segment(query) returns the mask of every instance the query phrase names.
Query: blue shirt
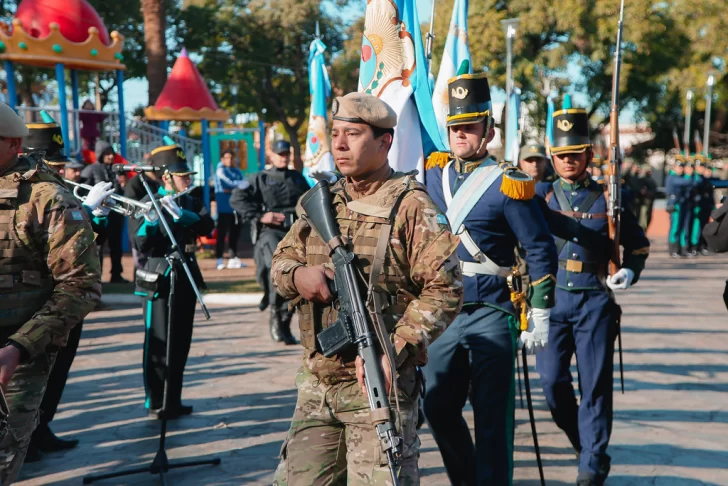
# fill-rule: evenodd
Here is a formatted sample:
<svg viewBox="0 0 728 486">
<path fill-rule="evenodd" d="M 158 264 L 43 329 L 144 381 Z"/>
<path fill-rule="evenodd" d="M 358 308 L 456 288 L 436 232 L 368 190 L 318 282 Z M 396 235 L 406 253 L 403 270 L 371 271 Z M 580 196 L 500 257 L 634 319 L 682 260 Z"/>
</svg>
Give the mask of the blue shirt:
<svg viewBox="0 0 728 486">
<path fill-rule="evenodd" d="M 543 215 L 536 200 L 513 200 L 500 191 L 503 177 L 502 173 L 486 191 L 466 218 L 463 224 L 479 248 L 498 265 L 504 267 L 513 267 L 515 263 L 515 249 L 519 241 L 526 253 L 526 258 L 532 282 L 536 282 L 549 275 L 554 276 L 557 270 L 556 248 Z M 464 304 L 485 304 L 513 314 L 514 309 L 510 299 L 510 292 L 505 278 L 497 275 L 478 275 L 472 276 L 463 276 L 464 288 Z M 426 181 L 429 194 L 443 212 L 447 212 L 442 185 L 442 169 L 436 167 L 426 171 Z M 455 168 L 455 164 L 451 164 L 449 170 L 451 194 L 456 186 L 460 187 L 470 175 L 469 173 L 458 173 Z M 457 250 L 458 257 L 464 262 L 474 262 L 473 258 L 461 242 Z"/>
<path fill-rule="evenodd" d="M 217 167 L 215 174 L 215 180 L 214 184 L 217 209 L 218 214 L 232 214 L 233 210 L 229 203 L 232 190 L 236 188 L 238 183 L 244 179 L 244 175 L 238 168 L 232 167 L 227 167 L 220 163 Z"/>
<path fill-rule="evenodd" d="M 549 226 L 560 248 L 559 259 L 561 263 L 557 276 L 557 289 L 570 291 L 593 290 L 605 290 L 605 277 L 612 249 L 608 233 L 607 203 L 602 186 L 588 177 L 573 184 L 560 179 L 553 183 L 538 183 L 537 188 L 537 197 L 548 199 L 547 205 L 550 210 L 547 214 Z M 649 250 L 650 243 L 632 212 L 624 207 L 620 219 L 620 243 L 624 250 L 624 267 L 629 268 L 635 272 L 634 284 L 639 277 Z M 601 275 L 590 271 L 573 272 L 564 268 L 568 259 L 575 265 L 581 265 L 602 269 Z M 553 191 L 556 184 L 560 184 L 571 207 L 562 209 Z M 557 213 L 560 211 L 573 211 L 584 212 L 597 216 L 590 219 L 578 219 Z M 582 206 L 594 191 L 598 197 L 588 209 Z M 623 195 L 622 204 L 626 205 L 626 199 Z"/>
</svg>

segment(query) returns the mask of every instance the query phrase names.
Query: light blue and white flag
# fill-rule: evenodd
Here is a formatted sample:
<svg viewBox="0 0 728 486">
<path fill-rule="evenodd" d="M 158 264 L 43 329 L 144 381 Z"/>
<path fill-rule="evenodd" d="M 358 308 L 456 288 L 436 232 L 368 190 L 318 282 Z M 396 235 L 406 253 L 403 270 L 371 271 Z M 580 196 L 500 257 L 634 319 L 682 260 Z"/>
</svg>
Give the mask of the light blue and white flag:
<svg viewBox="0 0 728 486">
<path fill-rule="evenodd" d="M 468 0 L 455 0 L 449 29 L 441 62 L 436 82 L 432 101 L 440 134 L 445 146 L 449 148 L 449 140 L 446 119 L 448 111 L 448 94 L 447 87 L 449 79 L 455 76 L 459 68 L 466 59 L 472 67 L 471 56 L 469 48 L 467 24 L 468 10 Z M 473 73 L 471 67 L 468 73 Z"/>
<path fill-rule="evenodd" d="M 546 130 L 546 134 L 544 138 L 544 143 L 547 153 L 549 153 L 550 148 L 553 144 L 553 116 L 555 109 L 554 99 L 558 96 L 558 92 L 554 90 L 548 95 L 547 100 Z"/>
<path fill-rule="evenodd" d="M 370 0 L 367 4 L 360 65 L 359 91 L 373 94 L 389 104 L 397 114 L 398 118 L 393 145 L 389 154 L 389 163 L 395 170 L 404 171 L 419 170 L 418 180 L 422 180 L 424 173 L 424 160 L 431 152 L 444 149 L 432 104 L 432 95 L 425 52 L 415 0 Z"/>
<path fill-rule="evenodd" d="M 324 61 L 324 52 L 327 46 L 318 38 L 311 42 L 309 58 L 309 78 L 311 101 L 308 129 L 304 158 L 303 174 L 312 186 L 318 181 L 308 176 L 311 172 L 335 170 L 334 163 L 330 148 L 329 133 L 327 115 L 328 99 L 331 93 L 331 86 L 327 70 Z"/>
<path fill-rule="evenodd" d="M 521 110 L 521 105 L 520 90 L 514 87 L 507 101 L 506 131 L 506 135 L 504 159 L 509 162 L 517 163 L 520 148 L 519 125 Z"/>
</svg>

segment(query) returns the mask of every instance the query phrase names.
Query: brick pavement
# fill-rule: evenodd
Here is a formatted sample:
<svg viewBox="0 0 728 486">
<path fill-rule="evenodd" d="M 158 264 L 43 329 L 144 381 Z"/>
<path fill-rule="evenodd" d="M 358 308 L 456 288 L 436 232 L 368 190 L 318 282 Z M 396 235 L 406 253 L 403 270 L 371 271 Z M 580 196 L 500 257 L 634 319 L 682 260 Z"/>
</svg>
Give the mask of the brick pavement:
<svg viewBox="0 0 728 486">
<path fill-rule="evenodd" d="M 728 271 L 728 259 L 718 256 L 678 262 L 666 258 L 663 253 L 649 258 L 647 271 L 637 286 L 619 298 L 624 307 L 625 395 L 615 394 L 616 413 L 611 451 L 614 466 L 608 485 L 728 485 L 728 334 L 726 312 L 721 296 Z M 254 308 L 219 306 L 211 308 L 212 320 L 204 322 L 199 310 L 183 400 L 195 407 L 195 415 L 170 423 L 168 446 L 169 458 L 222 457 L 222 465 L 170 471 L 169 484 L 189 485 L 269 484 L 277 461 L 276 457 L 296 401 L 292 378 L 300 360 L 300 348 L 276 346 L 268 340 L 265 318 Z M 81 439 L 79 448 L 62 454 L 49 455 L 41 462 L 24 466 L 21 485 L 80 484 L 82 476 L 151 461 L 157 448 L 158 422 L 147 419 L 144 413 L 141 368 L 143 329 L 138 308 L 124 308 L 90 315 L 85 325 L 80 350 L 53 428 L 61 435 Z M 537 383 L 534 387 L 537 420 L 548 485 L 573 485 L 577 464 L 566 439 L 552 423 Z M 516 485 L 538 485 L 526 410 L 516 410 Z M 422 484 L 444 485 L 448 482 L 434 443 L 426 428 L 422 432 Z M 145 474 L 97 483 L 146 485 L 159 484 L 153 476 Z M 465 414 L 472 425 L 472 413 Z"/>
</svg>

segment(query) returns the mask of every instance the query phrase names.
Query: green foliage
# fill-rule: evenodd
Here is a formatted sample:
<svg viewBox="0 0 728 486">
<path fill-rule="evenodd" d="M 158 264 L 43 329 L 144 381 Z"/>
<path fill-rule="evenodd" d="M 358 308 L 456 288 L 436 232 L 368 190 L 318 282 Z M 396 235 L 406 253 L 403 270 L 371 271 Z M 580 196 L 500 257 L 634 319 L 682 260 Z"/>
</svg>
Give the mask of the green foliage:
<svg viewBox="0 0 728 486">
<path fill-rule="evenodd" d="M 608 121 L 619 8 L 618 0 L 564 0 L 558 3 L 547 0 L 487 0 L 479 2 L 470 2 L 469 21 L 469 39 L 474 68 L 488 72 L 491 86 L 505 87 L 506 61 L 505 35 L 500 21 L 509 18 L 521 18 L 512 54 L 515 85 L 522 88 L 524 101 L 537 101 L 536 116 L 544 117 L 548 86 L 562 86 L 561 92 L 585 92 L 589 101 L 587 108 L 594 128 Z M 638 108 L 638 114 L 662 127 L 671 125 L 662 117 L 674 115 L 672 108 L 664 105 L 675 98 L 667 93 L 680 88 L 680 84 L 686 81 L 685 73 L 695 71 L 695 77 L 702 77 L 704 83 L 706 62 L 726 52 L 725 37 L 716 45 L 711 41 L 720 36 L 720 30 L 709 32 L 703 29 L 725 29 L 724 0 L 708 0 L 703 2 L 643 0 L 629 0 L 626 4 L 624 31 L 623 60 L 620 82 L 621 108 L 630 105 Z M 436 14 L 435 28 L 436 36 L 433 72 L 437 72 L 450 21 L 451 3 L 447 1 Z M 581 76 L 572 79 L 567 69 L 570 64 L 580 67 Z M 705 61 L 696 67 L 696 57 Z"/>
<path fill-rule="evenodd" d="M 320 22 L 320 28 L 330 56 L 340 50 L 343 42 L 342 29 L 337 20 L 327 15 L 317 0 L 209 0 L 190 2 L 181 15 L 184 30 L 185 46 L 203 57 L 198 67 L 213 89 L 218 92 L 217 102 L 230 108 L 233 100 L 228 87 L 235 83 L 239 88 L 234 111 L 263 113 L 266 121 L 278 121 L 283 125 L 294 147 L 294 164 L 301 166 L 302 128 L 306 122 L 310 99 L 308 77 L 308 64 L 309 46 L 314 37 L 316 21 Z"/>
</svg>

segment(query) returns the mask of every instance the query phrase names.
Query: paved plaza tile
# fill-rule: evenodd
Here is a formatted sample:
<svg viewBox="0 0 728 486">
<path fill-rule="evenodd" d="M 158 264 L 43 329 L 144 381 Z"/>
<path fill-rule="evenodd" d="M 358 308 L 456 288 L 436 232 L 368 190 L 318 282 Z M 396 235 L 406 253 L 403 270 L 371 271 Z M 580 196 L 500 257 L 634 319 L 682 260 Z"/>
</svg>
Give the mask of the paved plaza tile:
<svg viewBox="0 0 728 486">
<path fill-rule="evenodd" d="M 615 394 L 615 418 L 612 445 L 613 468 L 608 485 L 728 485 L 728 314 L 721 298 L 728 273 L 728 259 L 717 256 L 675 262 L 658 253 L 648 259 L 648 268 L 635 288 L 619 296 L 624 309 L 625 395 Z M 212 318 L 206 322 L 198 310 L 184 390 L 184 402 L 195 407 L 194 415 L 170 422 L 167 445 L 170 460 L 221 457 L 222 464 L 169 471 L 169 485 L 207 485 L 270 484 L 278 453 L 295 404 L 294 374 L 301 361 L 300 347 L 287 347 L 270 342 L 267 332 L 267 315 L 252 307 L 229 305 L 210 307 Z M 44 456 L 43 461 L 25 465 L 18 484 L 26 486 L 51 484 L 62 485 L 81 484 L 82 476 L 146 464 L 153 459 L 158 444 L 159 422 L 146 418 L 141 370 L 143 331 L 140 307 L 125 307 L 91 314 L 84 325 L 82 341 L 53 429 L 61 436 L 79 438 L 80 446 L 72 451 Z M 545 404 L 532 359 L 531 366 L 537 423 L 548 485 L 574 485 L 577 464 L 566 437 L 553 425 Z M 538 476 L 526 410 L 516 410 L 515 480 L 518 485 L 536 485 Z M 422 484 L 443 485 L 449 484 L 437 449 L 426 425 L 422 431 Z M 94 484 L 158 485 L 157 477 L 142 474 Z M 468 410 L 465 415 L 472 426 L 472 413 Z M 618 391 L 618 375 L 615 371 L 615 387 Z"/>
</svg>

